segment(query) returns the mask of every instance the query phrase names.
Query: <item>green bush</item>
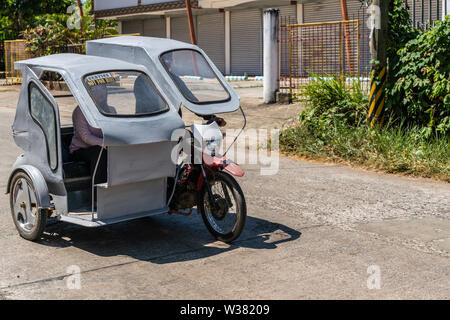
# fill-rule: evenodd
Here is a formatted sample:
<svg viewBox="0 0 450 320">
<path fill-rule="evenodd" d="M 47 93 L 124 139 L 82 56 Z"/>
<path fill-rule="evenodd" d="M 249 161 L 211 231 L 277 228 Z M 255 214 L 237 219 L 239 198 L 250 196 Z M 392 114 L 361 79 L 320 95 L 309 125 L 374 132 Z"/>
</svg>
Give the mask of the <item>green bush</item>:
<svg viewBox="0 0 450 320">
<path fill-rule="evenodd" d="M 303 122 L 309 125 L 329 125 L 333 122 L 340 122 L 351 125 L 354 125 L 366 118 L 367 112 L 368 97 L 362 89 L 360 83 L 356 81 L 348 83 L 342 78 L 325 78 L 315 77 L 316 81 L 312 81 L 303 88 L 303 96 L 306 102 L 307 108 L 301 113 L 300 118 Z"/>
<path fill-rule="evenodd" d="M 388 118 L 382 130 L 368 126 L 366 120 L 368 99 L 358 83 L 348 84 L 342 79 L 336 79 L 328 80 L 320 79 L 307 84 L 303 89 L 305 96 L 306 108 L 300 115 L 301 122 L 298 126 L 282 131 L 280 137 L 280 148 L 282 152 L 310 158 L 317 158 L 340 162 L 345 162 L 382 170 L 392 173 L 402 173 L 439 179 L 450 182 L 450 136 L 432 133 L 428 136 L 424 135 L 421 127 L 413 126 L 399 122 L 394 122 Z"/>
<path fill-rule="evenodd" d="M 396 118 L 409 124 L 423 127 L 422 131 L 426 136 L 430 136 L 434 130 L 440 133 L 446 134 L 450 133 L 450 15 L 444 21 L 437 22 L 436 26 L 420 34 L 415 38 L 407 42 L 404 47 L 397 51 L 398 58 L 390 63 L 390 72 L 394 78 L 388 86 L 386 107 Z"/>
</svg>

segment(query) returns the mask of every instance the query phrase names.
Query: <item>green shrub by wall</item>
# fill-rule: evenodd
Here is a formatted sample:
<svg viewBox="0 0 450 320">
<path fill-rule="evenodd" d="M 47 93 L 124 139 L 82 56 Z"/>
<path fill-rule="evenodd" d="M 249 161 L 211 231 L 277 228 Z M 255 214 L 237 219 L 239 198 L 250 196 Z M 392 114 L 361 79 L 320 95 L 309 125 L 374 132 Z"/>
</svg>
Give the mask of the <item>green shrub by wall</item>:
<svg viewBox="0 0 450 320">
<path fill-rule="evenodd" d="M 391 46 L 389 66 L 390 78 L 387 88 L 387 99 L 386 110 L 399 120 L 408 124 L 423 127 L 423 132 L 427 137 L 434 131 L 445 134 L 450 134 L 450 15 L 443 21 L 437 22 L 435 27 L 418 34 L 413 39 L 408 41 L 394 53 Z M 408 36 L 415 34 L 413 30 Z"/>
</svg>

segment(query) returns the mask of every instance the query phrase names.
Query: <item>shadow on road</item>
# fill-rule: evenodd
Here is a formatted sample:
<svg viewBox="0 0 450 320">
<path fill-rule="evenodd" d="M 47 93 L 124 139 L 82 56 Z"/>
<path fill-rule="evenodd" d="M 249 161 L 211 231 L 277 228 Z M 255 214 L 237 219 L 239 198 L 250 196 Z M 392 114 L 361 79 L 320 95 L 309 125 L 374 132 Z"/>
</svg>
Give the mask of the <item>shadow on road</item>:
<svg viewBox="0 0 450 320">
<path fill-rule="evenodd" d="M 301 232 L 280 224 L 253 217 L 247 217 L 247 222 L 244 231 L 239 238 L 231 244 L 217 242 L 207 230 L 200 216 L 194 215 L 188 217 L 162 215 L 98 228 L 86 228 L 66 223 L 59 223 L 47 227 L 46 231 L 40 240 L 40 244 L 60 248 L 72 246 L 101 257 L 128 256 L 143 261 L 161 264 L 200 259 L 213 256 L 239 248 L 264 249 L 276 249 L 279 244 L 296 240 L 301 236 Z"/>
</svg>

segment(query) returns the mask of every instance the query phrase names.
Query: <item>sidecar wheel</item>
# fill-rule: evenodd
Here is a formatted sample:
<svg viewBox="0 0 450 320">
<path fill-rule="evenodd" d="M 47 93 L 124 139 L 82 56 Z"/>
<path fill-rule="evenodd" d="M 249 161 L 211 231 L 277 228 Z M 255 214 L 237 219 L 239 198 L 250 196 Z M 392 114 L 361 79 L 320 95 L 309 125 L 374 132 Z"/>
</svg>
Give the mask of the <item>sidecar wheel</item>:
<svg viewBox="0 0 450 320">
<path fill-rule="evenodd" d="M 208 230 L 219 240 L 228 243 L 239 237 L 242 232 L 246 222 L 246 205 L 244 195 L 237 181 L 231 176 L 224 172 L 216 172 L 209 182 L 216 206 L 215 211 L 209 201 L 209 196 L 205 183 L 198 195 L 197 206 L 200 211 L 204 222 Z"/>
<path fill-rule="evenodd" d="M 40 238 L 45 228 L 47 219 L 47 210 L 40 210 L 38 200 L 34 186 L 32 181 L 26 173 L 22 172 L 18 172 L 11 180 L 10 204 L 13 221 L 21 237 L 31 241 L 35 241 Z"/>
</svg>

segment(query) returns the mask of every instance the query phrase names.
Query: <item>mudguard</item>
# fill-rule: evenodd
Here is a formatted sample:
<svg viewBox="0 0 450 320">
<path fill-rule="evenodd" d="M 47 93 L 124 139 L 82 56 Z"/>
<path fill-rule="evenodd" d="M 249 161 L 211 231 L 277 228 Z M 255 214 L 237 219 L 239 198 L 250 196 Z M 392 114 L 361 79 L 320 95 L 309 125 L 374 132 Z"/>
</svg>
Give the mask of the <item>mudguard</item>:
<svg viewBox="0 0 450 320">
<path fill-rule="evenodd" d="M 7 194 L 11 192 L 11 184 L 13 176 L 18 172 L 25 172 L 29 176 L 33 183 L 34 188 L 36 192 L 36 196 L 38 199 L 39 206 L 38 209 L 49 209 L 53 207 L 50 202 L 50 198 L 47 183 L 38 169 L 30 165 L 21 165 L 14 168 L 8 179 L 7 190 Z"/>
</svg>

